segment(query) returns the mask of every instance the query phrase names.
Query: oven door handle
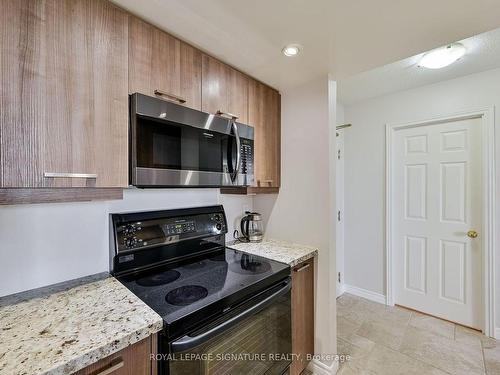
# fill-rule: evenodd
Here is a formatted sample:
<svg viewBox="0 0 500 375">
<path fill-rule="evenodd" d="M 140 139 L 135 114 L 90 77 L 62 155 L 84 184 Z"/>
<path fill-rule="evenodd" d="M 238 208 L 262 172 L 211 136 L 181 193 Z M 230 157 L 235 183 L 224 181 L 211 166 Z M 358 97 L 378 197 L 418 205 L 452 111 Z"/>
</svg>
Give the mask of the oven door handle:
<svg viewBox="0 0 500 375">
<path fill-rule="evenodd" d="M 236 142 L 236 165 L 231 177 L 232 182 L 235 182 L 238 176 L 241 164 L 241 141 L 238 130 L 238 127 L 234 119 L 231 122 L 231 127 L 234 133 L 235 138 Z"/>
<path fill-rule="evenodd" d="M 213 328 L 197 336 L 193 337 L 187 335 L 171 343 L 171 349 L 172 353 L 176 353 L 188 350 L 202 344 L 232 327 L 244 319 L 257 313 L 266 308 L 275 302 L 275 300 L 287 293 L 291 290 L 291 280 L 289 279 L 283 282 L 284 286 L 268 297 L 237 315 L 227 320 Z"/>
</svg>

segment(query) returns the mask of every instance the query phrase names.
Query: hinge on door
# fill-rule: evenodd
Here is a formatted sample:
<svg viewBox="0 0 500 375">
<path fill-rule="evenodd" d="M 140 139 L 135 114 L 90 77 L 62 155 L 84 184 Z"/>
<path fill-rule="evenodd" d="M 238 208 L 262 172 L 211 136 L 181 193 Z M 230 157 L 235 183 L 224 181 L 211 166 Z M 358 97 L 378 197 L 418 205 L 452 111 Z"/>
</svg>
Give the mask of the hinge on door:
<svg viewBox="0 0 500 375">
<path fill-rule="evenodd" d="M 339 222 L 341 221 L 341 212 L 342 211 L 338 210 L 338 213 L 337 217 Z"/>
<path fill-rule="evenodd" d="M 338 282 L 341 283 L 341 274 L 342 273 L 338 272 Z"/>
<path fill-rule="evenodd" d="M 340 160 L 341 156 L 341 151 L 339 148 L 338 153 L 338 160 Z"/>
</svg>

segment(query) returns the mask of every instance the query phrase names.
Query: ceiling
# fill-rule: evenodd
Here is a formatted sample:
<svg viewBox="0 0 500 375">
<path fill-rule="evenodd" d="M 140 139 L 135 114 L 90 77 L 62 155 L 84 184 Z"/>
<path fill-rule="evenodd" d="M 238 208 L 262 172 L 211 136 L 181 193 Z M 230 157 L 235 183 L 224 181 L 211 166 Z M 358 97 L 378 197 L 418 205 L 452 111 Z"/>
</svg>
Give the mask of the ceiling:
<svg viewBox="0 0 500 375">
<path fill-rule="evenodd" d="M 423 54 L 418 55 L 365 72 L 348 77 L 338 82 L 338 99 L 342 104 L 347 105 L 360 101 L 378 96 L 422 86 L 500 67 L 500 28 L 489 32 L 459 41 L 465 46 L 467 51 L 466 55 L 456 62 L 444 68 L 435 70 L 419 67 L 418 64 Z"/>
<path fill-rule="evenodd" d="M 298 85 L 325 74 L 330 74 L 336 79 L 349 76 L 364 71 L 458 40 L 500 27 L 500 2 L 496 0 L 422 0 L 418 1 L 402 0 L 252 0 L 111 0 L 120 6 L 249 74 L 281 90 Z M 302 54 L 293 58 L 285 58 L 280 51 L 288 43 L 300 43 L 303 47 Z"/>
</svg>

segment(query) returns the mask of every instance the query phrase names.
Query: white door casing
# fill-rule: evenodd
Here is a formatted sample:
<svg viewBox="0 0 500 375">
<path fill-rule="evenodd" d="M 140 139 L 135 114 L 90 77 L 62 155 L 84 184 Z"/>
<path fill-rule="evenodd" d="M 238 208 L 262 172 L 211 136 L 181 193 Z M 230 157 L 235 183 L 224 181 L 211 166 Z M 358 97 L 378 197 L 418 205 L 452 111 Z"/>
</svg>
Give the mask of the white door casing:
<svg viewBox="0 0 500 375">
<path fill-rule="evenodd" d="M 493 240 L 493 188 L 492 123 L 488 127 L 490 111 L 451 117 L 418 123 L 387 126 L 387 303 L 402 305 L 485 331 L 490 336 L 493 332 Z M 467 237 L 468 230 L 476 230 L 480 235 L 474 239 Z"/>
<path fill-rule="evenodd" d="M 344 210 L 344 138 L 343 131 L 338 131 L 338 136 L 336 137 L 337 143 L 336 183 L 336 205 L 337 209 L 336 232 L 336 263 L 337 267 L 336 290 L 337 297 L 344 293 L 344 288 Z M 340 281 L 339 278 L 339 273 L 340 275 Z"/>
</svg>

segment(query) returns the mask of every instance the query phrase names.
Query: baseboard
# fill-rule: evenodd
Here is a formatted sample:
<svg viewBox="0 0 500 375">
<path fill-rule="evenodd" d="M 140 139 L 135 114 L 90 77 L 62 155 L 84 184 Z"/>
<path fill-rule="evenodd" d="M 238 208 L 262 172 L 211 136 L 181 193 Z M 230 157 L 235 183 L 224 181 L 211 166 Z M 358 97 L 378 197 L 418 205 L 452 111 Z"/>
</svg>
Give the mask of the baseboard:
<svg viewBox="0 0 500 375">
<path fill-rule="evenodd" d="M 345 286 L 344 284 L 340 284 L 338 292 L 340 293 L 337 296 L 337 298 L 341 296 L 341 295 L 345 293 Z"/>
<path fill-rule="evenodd" d="M 385 295 L 384 295 L 371 291 L 357 287 L 345 284 L 344 285 L 344 291 L 347 293 L 355 295 L 375 302 L 380 303 L 385 305 L 386 303 L 386 299 Z"/>
<path fill-rule="evenodd" d="M 309 362 L 307 369 L 315 375 L 335 375 L 337 372 L 339 367 L 339 363 L 335 361 L 329 366 L 328 365 L 321 362 L 318 360 L 314 359 Z"/>
<path fill-rule="evenodd" d="M 500 328 L 496 327 L 494 330 L 494 338 L 498 340 L 500 340 Z"/>
</svg>

